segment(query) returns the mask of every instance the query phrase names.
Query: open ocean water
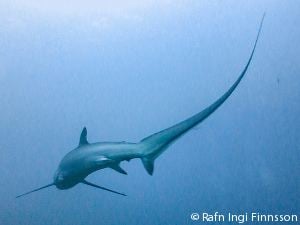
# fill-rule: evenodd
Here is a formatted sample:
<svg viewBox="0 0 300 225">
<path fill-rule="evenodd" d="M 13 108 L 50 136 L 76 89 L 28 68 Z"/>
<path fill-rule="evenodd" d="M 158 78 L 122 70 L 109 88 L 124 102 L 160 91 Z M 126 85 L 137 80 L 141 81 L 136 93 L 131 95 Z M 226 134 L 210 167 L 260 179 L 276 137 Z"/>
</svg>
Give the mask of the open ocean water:
<svg viewBox="0 0 300 225">
<path fill-rule="evenodd" d="M 174 225 L 197 224 L 242 224 L 237 222 L 222 221 L 202 222 L 202 213 L 237 214 L 298 214 L 298 222 L 243 222 L 247 224 L 300 224 L 300 105 L 300 2 L 296 0 L 283 1 L 275 0 L 256 1 L 219 0 L 157 1 L 143 0 L 119 1 L 76 1 L 0 0 L 0 166 L 1 170 L 0 201 L 0 225 Z M 208 106 L 226 91 L 236 79 L 246 64 L 254 43 L 261 18 L 265 11 L 266 15 L 261 35 L 251 64 L 245 77 L 230 98 L 211 116 L 175 143 L 156 160 L 153 177 L 148 175 L 139 159 L 120 164 L 129 174 L 125 176 L 110 169 L 98 171 L 89 176 L 89 181 L 126 193 L 127 197 L 119 196 L 81 184 L 71 189 L 62 191 L 53 187 L 16 199 L 17 195 L 52 182 L 53 175 L 62 157 L 77 146 L 82 128 L 87 127 L 89 141 L 121 141 L 138 142 L 143 138 L 183 120 Z M 199 221 L 191 220 L 191 213 L 199 213 Z"/>
</svg>

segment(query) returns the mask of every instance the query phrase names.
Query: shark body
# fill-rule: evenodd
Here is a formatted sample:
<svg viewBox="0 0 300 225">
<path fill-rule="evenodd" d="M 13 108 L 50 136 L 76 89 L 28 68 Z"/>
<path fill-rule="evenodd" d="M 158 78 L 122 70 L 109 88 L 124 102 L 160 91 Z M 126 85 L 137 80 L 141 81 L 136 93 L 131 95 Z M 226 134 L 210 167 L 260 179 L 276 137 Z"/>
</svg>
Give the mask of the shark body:
<svg viewBox="0 0 300 225">
<path fill-rule="evenodd" d="M 143 139 L 138 143 L 120 142 L 107 142 L 89 143 L 87 139 L 87 129 L 85 128 L 82 130 L 78 147 L 66 154 L 60 163 L 54 175 L 53 182 L 49 184 L 16 197 L 20 197 L 28 194 L 54 185 L 59 189 L 68 189 L 80 183 L 88 185 L 118 194 L 125 195 L 125 194 L 91 183 L 85 180 L 88 175 L 98 170 L 106 168 L 110 168 L 122 174 L 128 174 L 120 166 L 121 161 L 128 161 L 136 158 L 140 158 L 147 172 L 152 176 L 154 169 L 154 160 L 168 148 L 175 141 L 191 129 L 199 124 L 209 116 L 226 101 L 236 88 L 244 76 L 248 68 L 253 57 L 262 26 L 264 17 L 263 17 L 261 21 L 257 36 L 250 56 L 242 72 L 232 86 L 218 99 L 212 104 L 200 112 L 181 122 L 161 131 L 151 135 Z"/>
</svg>

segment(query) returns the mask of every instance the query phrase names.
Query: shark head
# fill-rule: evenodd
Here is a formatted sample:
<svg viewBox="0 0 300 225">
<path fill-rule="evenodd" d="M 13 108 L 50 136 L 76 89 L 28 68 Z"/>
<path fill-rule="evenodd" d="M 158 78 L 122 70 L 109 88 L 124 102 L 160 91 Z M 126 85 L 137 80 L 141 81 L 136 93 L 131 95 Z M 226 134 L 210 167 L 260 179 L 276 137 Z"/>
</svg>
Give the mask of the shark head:
<svg viewBox="0 0 300 225">
<path fill-rule="evenodd" d="M 53 183 L 56 185 L 64 182 L 65 178 L 64 173 L 62 173 L 58 168 L 54 174 L 53 179 Z"/>
<path fill-rule="evenodd" d="M 58 168 L 55 173 L 53 177 L 53 184 L 59 189 L 68 189 L 74 186 L 82 181 L 84 179 L 80 176 L 74 176 L 66 171 L 62 170 L 59 168 Z"/>
</svg>

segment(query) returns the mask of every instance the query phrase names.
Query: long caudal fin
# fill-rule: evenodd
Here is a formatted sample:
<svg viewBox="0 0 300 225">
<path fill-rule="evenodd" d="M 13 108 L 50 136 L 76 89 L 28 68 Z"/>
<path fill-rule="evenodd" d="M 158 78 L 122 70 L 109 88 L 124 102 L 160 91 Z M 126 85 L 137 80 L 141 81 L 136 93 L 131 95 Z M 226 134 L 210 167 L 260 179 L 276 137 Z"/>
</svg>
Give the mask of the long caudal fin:
<svg viewBox="0 0 300 225">
<path fill-rule="evenodd" d="M 184 134 L 192 128 L 200 123 L 208 117 L 226 101 L 236 88 L 246 73 L 249 66 L 253 57 L 256 47 L 261 31 L 265 15 L 265 13 L 261 20 L 259 28 L 253 48 L 249 58 L 243 70 L 237 79 L 231 87 L 218 99 L 212 104 L 200 112 L 181 122 L 173 126 L 151 135 L 140 141 L 144 146 L 144 150 L 142 160 L 144 167 L 151 176 L 153 174 L 154 166 L 154 161 L 167 147 Z"/>
</svg>

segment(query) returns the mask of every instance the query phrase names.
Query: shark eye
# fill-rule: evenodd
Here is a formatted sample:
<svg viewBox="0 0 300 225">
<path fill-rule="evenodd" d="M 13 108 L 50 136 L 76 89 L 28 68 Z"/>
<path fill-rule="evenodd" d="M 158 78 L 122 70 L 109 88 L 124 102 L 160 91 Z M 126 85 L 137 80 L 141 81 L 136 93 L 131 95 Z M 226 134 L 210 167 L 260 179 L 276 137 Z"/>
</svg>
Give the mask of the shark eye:
<svg viewBox="0 0 300 225">
<path fill-rule="evenodd" d="M 64 177 L 62 173 L 60 173 L 60 175 L 59 173 L 57 177 L 58 181 L 60 181 L 64 180 Z"/>
<path fill-rule="evenodd" d="M 63 181 L 64 179 L 63 173 L 62 172 L 56 171 L 55 176 L 54 174 L 54 179 L 56 182 L 59 181 Z"/>
</svg>

